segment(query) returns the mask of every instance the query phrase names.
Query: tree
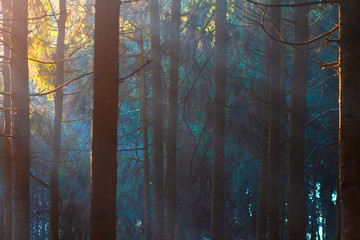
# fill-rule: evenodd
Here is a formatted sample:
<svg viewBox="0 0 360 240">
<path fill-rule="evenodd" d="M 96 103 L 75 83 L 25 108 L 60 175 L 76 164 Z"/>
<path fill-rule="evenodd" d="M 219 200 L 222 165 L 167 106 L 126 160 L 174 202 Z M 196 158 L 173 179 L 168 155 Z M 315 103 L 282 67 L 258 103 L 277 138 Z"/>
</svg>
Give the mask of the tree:
<svg viewBox="0 0 360 240">
<path fill-rule="evenodd" d="M 50 218 L 51 240 L 57 240 L 59 237 L 59 175 L 60 157 L 61 135 L 61 128 L 63 109 L 63 88 L 61 88 L 56 91 L 55 96 L 55 107 L 54 130 L 53 156 L 51 171 L 50 188 L 51 195 Z M 58 21 L 58 30 L 57 43 L 56 56 L 57 60 L 56 69 L 56 79 L 55 86 L 59 86 L 63 84 L 64 80 L 64 70 L 65 34 L 66 12 L 66 0 L 59 0 L 59 5 L 60 15 Z"/>
<path fill-rule="evenodd" d="M 154 213 L 153 226 L 153 238 L 160 240 L 164 239 L 164 194 L 163 163 L 163 129 L 162 106 L 162 86 L 161 73 L 162 69 L 161 62 L 160 29 L 159 24 L 159 13 L 158 0 L 150 0 L 150 26 L 151 48 L 151 55 L 152 61 L 151 65 L 152 87 L 152 150 L 153 172 L 153 203 L 154 208 L 153 213 Z"/>
<path fill-rule="evenodd" d="M 211 215 L 211 226 L 210 228 L 212 240 L 222 240 L 224 237 L 224 195 L 225 173 L 225 119 L 226 97 L 226 0 L 217 0 L 215 7 L 215 62 L 214 85 L 214 114 L 213 137 L 213 149 L 212 170 Z"/>
<path fill-rule="evenodd" d="M 91 190 L 90 223 L 90 239 L 94 240 L 99 239 L 116 239 L 116 194 L 117 172 L 117 133 L 118 111 L 119 71 L 119 18 L 120 2 L 115 0 L 101 1 L 97 0 L 95 4 L 95 36 L 94 59 L 94 83 L 93 110 L 91 170 Z"/>
<path fill-rule="evenodd" d="M 143 154 L 144 162 L 143 166 L 144 184 L 144 203 L 145 233 L 145 240 L 151 240 L 151 222 L 150 199 L 150 185 L 149 168 L 148 135 L 147 107 L 148 106 L 147 101 L 147 95 L 145 77 L 145 70 L 141 68 L 140 72 L 141 88 L 141 114 L 142 122 L 143 146 Z M 143 38 L 143 32 L 141 29 L 140 34 L 140 50 L 141 48 L 140 57 L 140 63 L 142 67 L 144 63 L 144 51 L 143 47 L 144 43 Z"/>
<path fill-rule="evenodd" d="M 281 104 L 280 81 L 280 44 L 272 40 L 270 43 L 269 59 L 270 65 L 270 102 L 269 149 L 268 176 L 269 180 L 268 199 L 268 240 L 275 240 L 279 239 L 279 195 L 280 191 L 279 187 L 280 183 L 279 175 L 280 161 L 280 120 Z M 280 20 L 281 16 L 281 12 L 280 8 L 271 8 L 270 16 L 271 26 L 271 36 L 277 36 L 281 25 Z M 275 5 L 280 4 L 280 0 L 272 0 L 270 4 Z"/>
<path fill-rule="evenodd" d="M 13 188 L 12 195 L 13 199 L 12 208 L 12 238 L 18 240 L 26 240 L 30 239 L 29 235 L 30 219 L 29 169 L 30 165 L 30 137 L 29 110 L 29 96 L 28 73 L 27 46 L 27 34 L 28 36 L 27 19 L 28 4 L 27 0 L 12 0 L 11 43 L 11 71 L 12 93 L 12 108 L 17 110 L 13 113 L 14 123 L 14 130 L 13 135 L 14 147 L 13 170 Z"/>
<path fill-rule="evenodd" d="M 12 156 L 11 137 L 4 137 L 4 146 L 3 144 L 4 149 L 3 158 L 4 156 L 3 169 L 3 182 L 4 204 L 4 240 L 10 240 L 12 232 L 12 198 L 11 194 L 12 188 Z M 11 95 L 5 95 L 4 97 L 5 119 L 4 134 L 9 136 L 12 134 L 11 121 L 12 121 L 11 114 Z M 7 0 L 2 2 L 4 22 L 4 26 L 7 30 L 11 31 L 9 27 L 5 27 L 6 26 L 10 26 L 11 12 L 11 0 Z M 10 69 L 9 64 L 4 64 L 2 67 L 2 74 L 4 85 L 4 92 L 11 92 L 10 75 Z M 4 33 L 4 57 L 9 58 L 10 56 L 10 47 L 11 35 L 7 33 Z"/>
<path fill-rule="evenodd" d="M 268 149 L 269 127 L 269 109 L 266 103 L 262 103 L 262 127 L 261 150 L 260 166 L 259 175 L 258 196 L 257 211 L 257 215 L 256 236 L 257 240 L 265 240 L 267 232 L 267 208 L 268 192 L 267 188 L 268 178 Z M 269 40 L 265 38 L 264 55 L 264 93 L 263 95 L 266 101 L 269 97 L 269 61 L 268 57 L 269 47 Z"/>
<path fill-rule="evenodd" d="M 360 239 L 360 174 L 360 149 L 360 140 L 360 97 L 359 93 L 360 89 L 359 73 L 360 65 L 360 50 L 359 45 L 360 37 L 359 33 L 360 25 L 360 2 L 356 0 L 348 0 L 346 1 L 339 1 L 340 5 L 340 47 L 339 94 L 340 122 L 339 144 L 340 142 L 340 190 L 341 212 L 341 240 L 349 240 Z"/>
<path fill-rule="evenodd" d="M 307 45 L 296 47 L 293 62 L 293 71 L 290 84 L 291 90 L 290 132 L 289 159 L 289 181 L 288 204 L 288 233 L 289 239 L 306 239 L 305 223 L 306 219 L 305 196 L 305 187 L 304 172 L 305 166 L 304 162 L 305 138 L 306 110 L 306 88 L 308 69 Z M 295 42 L 303 42 L 307 41 L 309 36 L 308 23 L 308 19 L 307 15 L 308 11 L 308 6 L 299 6 L 294 9 L 294 20 Z M 300 4 L 309 2 L 306 0 L 298 0 L 294 3 Z"/>
<path fill-rule="evenodd" d="M 176 213 L 177 184 L 176 179 L 177 159 L 176 155 L 177 143 L 177 109 L 178 84 L 179 66 L 180 44 L 180 20 L 181 0 L 173 0 L 172 3 L 171 20 L 170 59 L 170 68 L 168 102 L 168 118 L 167 141 L 167 145 L 166 186 L 166 212 L 165 235 L 165 240 L 173 240 L 175 231 Z"/>
</svg>

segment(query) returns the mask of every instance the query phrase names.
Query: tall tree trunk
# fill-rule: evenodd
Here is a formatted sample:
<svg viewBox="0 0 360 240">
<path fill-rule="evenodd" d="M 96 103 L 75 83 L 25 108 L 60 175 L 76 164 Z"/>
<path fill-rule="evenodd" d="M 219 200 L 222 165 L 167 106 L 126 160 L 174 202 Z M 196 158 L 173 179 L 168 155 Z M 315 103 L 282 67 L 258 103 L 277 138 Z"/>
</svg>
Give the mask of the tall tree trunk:
<svg viewBox="0 0 360 240">
<path fill-rule="evenodd" d="M 94 93 L 93 110 L 91 172 L 91 192 L 90 235 L 90 240 L 101 240 L 103 239 L 116 240 L 116 194 L 117 172 L 117 133 L 118 111 L 119 71 L 119 20 L 120 2 L 116 0 L 112 0 L 104 1 L 96 0 L 95 7 L 95 36 L 94 59 Z"/>
<path fill-rule="evenodd" d="M 269 54 L 270 68 L 270 125 L 269 152 L 268 175 L 269 179 L 268 204 L 268 240 L 279 240 L 279 197 L 280 191 L 279 187 L 280 183 L 279 174 L 280 162 L 280 126 L 281 104 L 280 81 L 280 46 L 276 41 L 271 41 Z M 276 37 L 277 37 L 280 30 L 281 22 L 280 24 L 281 13 L 280 8 L 271 8 L 270 18 L 271 22 L 271 34 Z M 271 0 L 272 5 L 280 4 L 280 0 Z"/>
<path fill-rule="evenodd" d="M 306 118 L 306 90 L 308 63 L 307 50 L 307 46 L 296 47 L 293 62 L 293 71 L 290 84 L 291 92 L 290 130 L 289 161 L 289 181 L 288 204 L 288 233 L 289 239 L 299 240 L 306 239 L 305 223 L 306 219 L 305 194 L 304 169 L 305 130 Z M 302 7 L 296 7 L 294 11 L 294 20 L 295 42 L 304 42 L 308 40 L 309 33 L 308 28 L 308 9 L 307 5 Z M 309 2 L 306 0 L 297 0 L 294 2 L 299 4 Z"/>
<path fill-rule="evenodd" d="M 340 142 L 340 190 L 341 212 L 341 240 L 349 240 L 360 239 L 360 167 L 360 109 L 360 83 L 359 79 L 360 71 L 360 46 L 359 48 L 360 36 L 359 32 L 360 26 L 360 1 L 356 0 L 347 0 L 345 1 L 339 1 L 340 5 L 340 79 L 339 92 L 340 122 L 339 144 Z"/>
<path fill-rule="evenodd" d="M 4 163 L 3 178 L 4 206 L 4 240 L 10 240 L 12 237 L 12 177 L 12 149 L 11 138 L 4 138 Z M 8 95 L 4 95 L 4 103 L 3 105 L 5 109 L 5 119 L 4 134 L 8 135 L 12 135 L 12 131 L 11 104 L 11 97 Z M 12 30 L 8 27 L 11 23 L 9 19 L 11 18 L 11 0 L 3 0 L 2 3 L 4 21 L 4 28 L 7 28 L 8 32 Z M 4 87 L 4 92 L 11 92 L 11 88 L 10 71 L 9 64 L 2 64 L 2 71 Z M 4 57 L 10 57 L 10 47 L 9 49 L 11 39 L 9 33 L 4 33 Z"/>
<path fill-rule="evenodd" d="M 262 131 L 260 164 L 259 179 L 258 193 L 257 214 L 256 237 L 257 240 L 266 240 L 267 228 L 267 207 L 268 191 L 267 187 L 268 179 L 268 148 L 269 126 L 269 111 L 268 104 L 262 102 Z M 269 97 L 269 77 L 270 69 L 268 56 L 269 50 L 269 43 L 268 39 L 265 39 L 264 56 L 264 88 L 263 99 L 267 100 Z"/>
<path fill-rule="evenodd" d="M 163 129 L 162 106 L 162 86 L 161 73 L 162 69 L 161 62 L 160 29 L 159 24 L 159 13 L 158 0 L 150 0 L 150 24 L 151 46 L 151 51 L 152 61 L 151 65 L 152 85 L 152 150 L 153 172 L 153 210 L 154 214 L 153 227 L 153 238 L 159 240 L 164 239 L 164 189 L 163 166 Z"/>
<path fill-rule="evenodd" d="M 170 68 L 168 100 L 168 118 L 167 141 L 167 152 L 166 179 L 166 212 L 165 235 L 165 240 L 173 240 L 174 236 L 176 217 L 176 193 L 177 195 L 176 181 L 177 173 L 176 175 L 177 163 L 176 153 L 177 129 L 177 110 L 178 82 L 179 65 L 180 45 L 180 20 L 181 0 L 173 0 L 172 3 L 171 22 L 170 57 Z"/>
<path fill-rule="evenodd" d="M 59 236 L 59 195 L 59 173 L 60 157 L 61 135 L 61 128 L 63 108 L 63 88 L 60 89 L 55 92 L 55 108 L 54 127 L 53 158 L 51 170 L 50 189 L 51 194 L 50 196 L 51 200 L 50 213 L 50 228 L 51 240 L 58 240 Z M 58 27 L 57 44 L 56 55 L 57 61 L 59 61 L 56 65 L 56 79 L 55 86 L 60 86 L 64 81 L 64 62 L 65 42 L 65 34 L 66 12 L 66 0 L 59 0 L 59 5 L 60 15 L 58 21 Z"/>
<path fill-rule="evenodd" d="M 140 73 L 141 83 L 141 111 L 142 123 L 143 145 L 143 159 L 144 165 L 143 163 L 144 185 L 144 198 L 145 220 L 145 240 L 151 240 L 151 223 L 150 200 L 150 189 L 149 168 L 150 170 L 149 164 L 148 141 L 148 132 L 147 109 L 147 97 L 145 77 L 145 70 L 141 69 Z M 143 33 L 141 30 L 140 41 L 140 47 L 141 51 L 140 56 L 140 65 L 142 66 L 144 63 L 143 37 Z"/>
<path fill-rule="evenodd" d="M 211 240 L 222 240 L 224 237 L 224 199 L 225 165 L 225 118 L 226 96 L 226 0 L 216 0 L 215 11 L 215 64 L 214 87 L 214 118 L 213 139 L 212 186 L 211 211 Z"/>
<path fill-rule="evenodd" d="M 27 39 L 28 31 L 27 27 L 28 5 L 28 0 L 12 0 L 12 19 L 11 26 L 12 30 L 11 41 L 11 65 L 12 97 L 12 107 L 17 111 L 13 114 L 14 122 L 14 131 L 13 136 L 14 144 L 13 182 L 12 201 L 13 199 L 12 212 L 12 218 L 13 222 L 12 229 L 12 238 L 18 240 L 26 240 L 30 239 L 29 233 L 30 221 L 30 206 L 29 183 L 30 151 L 30 144 L 29 102 L 28 68 L 27 51 Z"/>
</svg>

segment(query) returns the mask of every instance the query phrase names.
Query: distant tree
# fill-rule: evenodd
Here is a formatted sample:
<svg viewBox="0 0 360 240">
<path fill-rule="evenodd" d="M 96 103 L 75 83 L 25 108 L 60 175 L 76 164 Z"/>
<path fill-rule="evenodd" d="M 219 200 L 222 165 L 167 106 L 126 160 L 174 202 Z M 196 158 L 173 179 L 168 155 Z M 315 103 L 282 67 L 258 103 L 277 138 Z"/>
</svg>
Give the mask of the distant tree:
<svg viewBox="0 0 360 240">
<path fill-rule="evenodd" d="M 162 106 L 162 86 L 161 71 L 162 73 L 161 58 L 160 33 L 159 18 L 159 11 L 158 0 L 150 0 L 150 27 L 151 49 L 151 55 L 152 61 L 151 65 L 152 93 L 152 152 L 153 172 L 152 176 L 153 180 L 153 212 L 154 216 L 153 223 L 153 238 L 160 240 L 164 239 L 164 189 L 163 166 L 163 129 Z"/>
<path fill-rule="evenodd" d="M 263 102 L 261 107 L 262 111 L 262 116 L 261 123 L 262 121 L 261 138 L 261 148 L 259 177 L 258 190 L 257 216 L 256 235 L 257 240 L 265 240 L 267 232 L 267 215 L 268 191 L 267 187 L 268 179 L 268 149 L 269 127 L 269 110 L 268 106 L 269 92 L 269 78 L 270 74 L 268 54 L 269 50 L 269 40 L 265 35 L 264 58 L 264 89 L 263 98 L 266 102 Z"/>
<path fill-rule="evenodd" d="M 170 73 L 169 78 L 168 101 L 168 122 L 166 150 L 167 155 L 166 176 L 166 212 L 165 235 L 165 240 L 173 240 L 174 238 L 176 218 L 176 214 L 177 184 L 177 159 L 176 155 L 177 151 L 177 125 L 178 117 L 177 119 L 178 107 L 177 109 L 178 101 L 177 102 L 178 94 L 178 85 L 180 45 L 180 22 L 181 0 L 172 0 L 171 14 L 170 41 Z"/>
<path fill-rule="evenodd" d="M 95 3 L 95 35 L 94 58 L 94 83 L 93 110 L 91 158 L 91 195 L 90 218 L 90 239 L 95 240 L 105 239 L 116 240 L 116 194 L 117 172 L 117 133 L 118 111 L 119 71 L 119 20 L 120 2 L 116 0 L 101 1 L 97 0 Z"/>
<path fill-rule="evenodd" d="M 356 0 L 349 0 L 345 1 L 339 1 L 340 7 L 340 68 L 339 72 L 340 78 L 339 92 L 340 121 L 340 131 L 339 135 L 340 151 L 340 190 L 341 212 L 341 240 L 349 240 L 360 239 L 360 174 L 359 176 L 360 168 L 360 123 L 360 83 L 359 79 L 360 61 L 360 46 L 359 48 L 360 36 L 359 32 L 360 26 L 360 1 Z"/>
<path fill-rule="evenodd" d="M 149 153 L 148 130 L 147 108 L 148 104 L 146 87 L 145 74 L 145 70 L 141 68 L 140 72 L 141 98 L 141 118 L 142 122 L 143 148 L 143 158 L 144 164 L 143 163 L 144 186 L 144 210 L 145 230 L 144 228 L 145 234 L 145 240 L 151 240 L 151 212 L 150 207 L 151 209 L 150 200 L 150 174 Z M 143 32 L 141 29 L 140 41 L 139 43 L 141 52 L 140 53 L 140 64 L 143 65 L 144 63 L 144 49 Z"/>
<path fill-rule="evenodd" d="M 308 59 L 307 52 L 308 46 L 296 46 L 293 61 L 293 71 L 290 82 L 291 96 L 290 127 L 289 163 L 289 169 L 288 216 L 288 235 L 289 239 L 299 240 L 306 239 L 305 223 L 306 219 L 305 196 L 305 182 L 304 178 L 305 160 L 304 154 L 305 148 L 305 135 L 306 113 L 306 87 L 308 72 Z M 307 41 L 309 36 L 308 23 L 308 6 L 294 7 L 294 22 L 295 42 L 303 42 Z M 306 0 L 298 0 L 294 2 L 298 4 L 309 2 Z"/>
<path fill-rule="evenodd" d="M 59 175 L 60 157 L 61 135 L 61 129 L 63 110 L 63 88 L 61 88 L 56 91 L 55 96 L 55 113 L 53 129 L 54 129 L 53 151 L 53 155 L 51 171 L 50 188 L 51 195 L 50 218 L 51 240 L 57 240 L 59 237 Z M 56 60 L 58 61 L 56 64 L 56 72 L 55 79 L 56 77 L 55 85 L 56 87 L 62 85 L 64 81 L 64 64 L 65 42 L 65 37 L 66 9 L 66 0 L 59 0 L 59 9 L 60 13 L 59 17 L 57 21 L 58 27 L 57 43 L 56 54 Z"/>
<path fill-rule="evenodd" d="M 277 42 L 272 40 L 270 43 L 269 59 L 270 65 L 270 104 L 269 143 L 269 149 L 268 176 L 269 180 L 268 199 L 268 240 L 279 240 L 279 205 L 280 183 L 279 175 L 280 163 L 280 122 L 281 104 L 280 81 L 280 44 Z M 270 13 L 271 31 L 270 32 L 272 36 L 278 36 L 278 32 L 281 28 L 281 9 L 274 7 L 276 8 L 271 8 Z M 275 5 L 280 4 L 280 0 L 272 0 L 270 4 Z"/>
<path fill-rule="evenodd" d="M 210 228 L 212 240 L 222 240 L 224 237 L 224 204 L 225 206 L 224 198 L 225 176 L 225 119 L 226 97 L 226 25 L 226 0 L 217 0 L 215 6 L 215 60 L 214 87 L 214 114 L 213 137 L 213 148 L 212 171 L 212 181 L 211 204 L 211 226 Z"/>
</svg>

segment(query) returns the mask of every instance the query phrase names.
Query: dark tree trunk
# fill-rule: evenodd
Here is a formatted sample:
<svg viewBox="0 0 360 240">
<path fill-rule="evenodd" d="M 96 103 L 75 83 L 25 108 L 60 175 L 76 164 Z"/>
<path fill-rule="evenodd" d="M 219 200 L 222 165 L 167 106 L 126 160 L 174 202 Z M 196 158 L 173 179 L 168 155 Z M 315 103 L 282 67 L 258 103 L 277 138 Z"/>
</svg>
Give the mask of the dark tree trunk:
<svg viewBox="0 0 360 240">
<path fill-rule="evenodd" d="M 119 69 L 119 18 L 120 2 L 116 0 L 101 1 L 97 0 L 95 4 L 95 36 L 94 59 L 94 95 L 93 110 L 91 172 L 91 197 L 90 230 L 90 239 L 95 240 L 101 240 L 105 239 L 116 240 L 116 194 L 117 172 L 117 133 L 118 111 Z"/>
<path fill-rule="evenodd" d="M 298 240 L 306 239 L 305 223 L 306 219 L 305 196 L 304 167 L 305 132 L 306 116 L 306 88 L 308 64 L 307 47 L 303 46 L 304 47 L 296 47 L 293 62 L 293 71 L 290 84 L 291 92 L 290 130 L 289 161 L 289 181 L 288 204 L 288 209 L 289 213 L 288 218 L 288 233 L 289 239 Z M 304 42 L 308 40 L 309 31 L 308 30 L 308 6 L 294 8 L 294 20 L 295 42 Z M 307 0 L 298 0 L 294 2 L 300 4 L 308 2 Z"/>
<path fill-rule="evenodd" d="M 339 90 L 340 124 L 339 142 L 340 144 L 340 188 L 341 210 L 341 240 L 351 240 L 360 239 L 360 160 L 360 101 L 360 83 L 359 79 L 360 73 L 360 31 L 360 1 L 356 0 L 347 0 L 345 1 L 340 1 L 340 80 Z"/>
<path fill-rule="evenodd" d="M 267 189 L 268 179 L 268 148 L 269 126 L 269 109 L 267 104 L 263 102 L 262 107 L 262 128 L 261 151 L 260 166 L 259 175 L 258 198 L 257 209 L 257 213 L 256 240 L 266 240 L 267 228 L 267 205 L 268 193 Z M 269 97 L 269 79 L 270 69 L 268 55 L 269 47 L 269 43 L 268 39 L 265 39 L 264 56 L 264 88 L 263 99 L 267 100 Z"/>
<path fill-rule="evenodd" d="M 13 139 L 14 143 L 13 176 L 12 175 L 13 182 L 12 201 L 13 199 L 12 210 L 12 218 L 13 222 L 12 229 L 12 238 L 16 240 L 26 240 L 30 239 L 29 233 L 30 219 L 30 205 L 29 184 L 30 148 L 29 139 L 30 134 L 29 111 L 29 96 L 28 73 L 27 48 L 27 39 L 28 31 L 27 26 L 28 0 L 12 0 L 12 20 L 11 25 L 12 29 L 11 42 L 11 71 L 12 91 L 13 95 L 12 102 L 12 107 L 17 111 L 13 114 L 14 120 L 14 126 Z"/>
<path fill-rule="evenodd" d="M 213 138 L 212 187 L 211 210 L 211 240 L 222 240 L 224 237 L 224 200 L 225 166 L 225 118 L 226 96 L 226 0 L 216 0 L 215 11 L 215 64 L 214 87 L 214 115 Z"/>
<path fill-rule="evenodd" d="M 167 141 L 167 152 L 166 179 L 166 212 L 165 235 L 166 240 L 174 240 L 174 235 L 176 219 L 176 193 L 177 195 L 176 181 L 177 173 L 176 175 L 177 163 L 176 153 L 177 129 L 177 107 L 178 85 L 179 62 L 180 48 L 180 18 L 181 0 L 173 0 L 172 3 L 171 22 L 170 57 L 170 74 L 169 79 L 168 102 L 168 118 Z"/>
<path fill-rule="evenodd" d="M 161 73 L 162 69 L 161 62 L 160 29 L 159 24 L 159 13 L 158 0 L 150 0 L 150 24 L 151 46 L 151 51 L 152 61 L 151 65 L 152 83 L 152 150 L 153 172 L 153 211 L 154 215 L 153 226 L 153 238 L 159 240 L 164 239 L 164 188 L 163 165 L 163 129 L 162 106 L 162 86 Z"/>
<path fill-rule="evenodd" d="M 280 159 L 280 126 L 281 104 L 280 81 L 280 46 L 276 41 L 271 41 L 269 54 L 270 68 L 270 122 L 269 153 L 269 164 L 268 175 L 269 179 L 268 202 L 268 240 L 279 240 L 279 207 L 280 181 L 279 177 Z M 281 13 L 280 8 L 271 8 L 270 18 L 271 22 L 271 34 L 276 37 L 277 37 L 280 30 L 281 23 L 280 22 Z M 280 0 L 272 0 L 270 4 L 280 4 Z"/>
<path fill-rule="evenodd" d="M 10 240 L 12 237 L 12 192 L 12 149 L 11 138 L 3 138 L 4 142 L 4 151 L 3 155 L 4 159 L 3 181 L 4 203 L 4 240 Z M 5 119 L 4 134 L 8 135 L 12 135 L 12 131 L 11 104 L 11 97 L 8 95 L 4 95 L 4 103 L 3 105 L 5 109 L 4 116 L 5 114 Z M 8 64 L 2 64 L 2 71 L 4 87 L 4 92 L 11 92 L 10 69 Z M 10 26 L 11 10 L 11 0 L 6 0 L 2 2 L 4 22 L 4 29 L 6 26 Z M 4 32 L 4 57 L 10 57 L 10 48 L 7 46 L 10 46 L 10 35 Z M 6 29 L 10 31 L 9 27 Z"/>
<path fill-rule="evenodd" d="M 149 168 L 150 168 L 149 164 L 148 141 L 148 132 L 147 109 L 147 95 L 145 77 L 145 70 L 141 69 L 140 73 L 141 83 L 141 111 L 142 123 L 143 145 L 143 157 L 144 165 L 143 163 L 144 185 L 144 194 L 145 230 L 145 240 L 151 240 L 151 222 L 150 199 L 150 189 Z M 140 43 L 140 47 L 141 51 L 140 56 L 140 61 L 141 67 L 144 63 L 143 37 L 143 33 L 141 30 Z"/>
<path fill-rule="evenodd" d="M 59 236 L 59 173 L 60 157 L 61 135 L 61 128 L 63 108 L 63 88 L 61 88 L 55 92 L 55 108 L 54 127 L 53 158 L 51 170 L 50 189 L 51 194 L 50 196 L 51 200 L 50 213 L 50 230 L 51 240 L 58 240 Z M 60 11 L 60 15 L 58 21 L 58 29 L 57 44 L 56 55 L 57 61 L 61 61 L 56 64 L 56 79 L 55 86 L 60 86 L 64 81 L 64 60 L 65 44 L 64 45 L 65 37 L 66 9 L 66 0 L 59 0 Z"/>
</svg>

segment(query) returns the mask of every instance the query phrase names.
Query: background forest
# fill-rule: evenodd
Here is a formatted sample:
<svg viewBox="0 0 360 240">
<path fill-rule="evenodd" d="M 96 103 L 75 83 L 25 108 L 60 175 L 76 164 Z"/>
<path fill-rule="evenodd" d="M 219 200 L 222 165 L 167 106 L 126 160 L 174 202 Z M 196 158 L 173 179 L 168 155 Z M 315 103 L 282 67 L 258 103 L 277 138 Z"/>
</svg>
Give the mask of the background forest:
<svg viewBox="0 0 360 240">
<path fill-rule="evenodd" d="M 147 239 L 212 240 L 230 239 L 284 239 L 339 240 L 341 234 L 338 172 L 339 158 L 339 5 L 336 1 L 288 0 L 151 0 L 107 1 L 92 0 L 1 0 L 1 138 L 1 180 L 0 239 Z M 357 0 L 349 0 L 347 5 L 360 10 Z M 353 37 L 359 41 L 360 27 Z"/>
</svg>

